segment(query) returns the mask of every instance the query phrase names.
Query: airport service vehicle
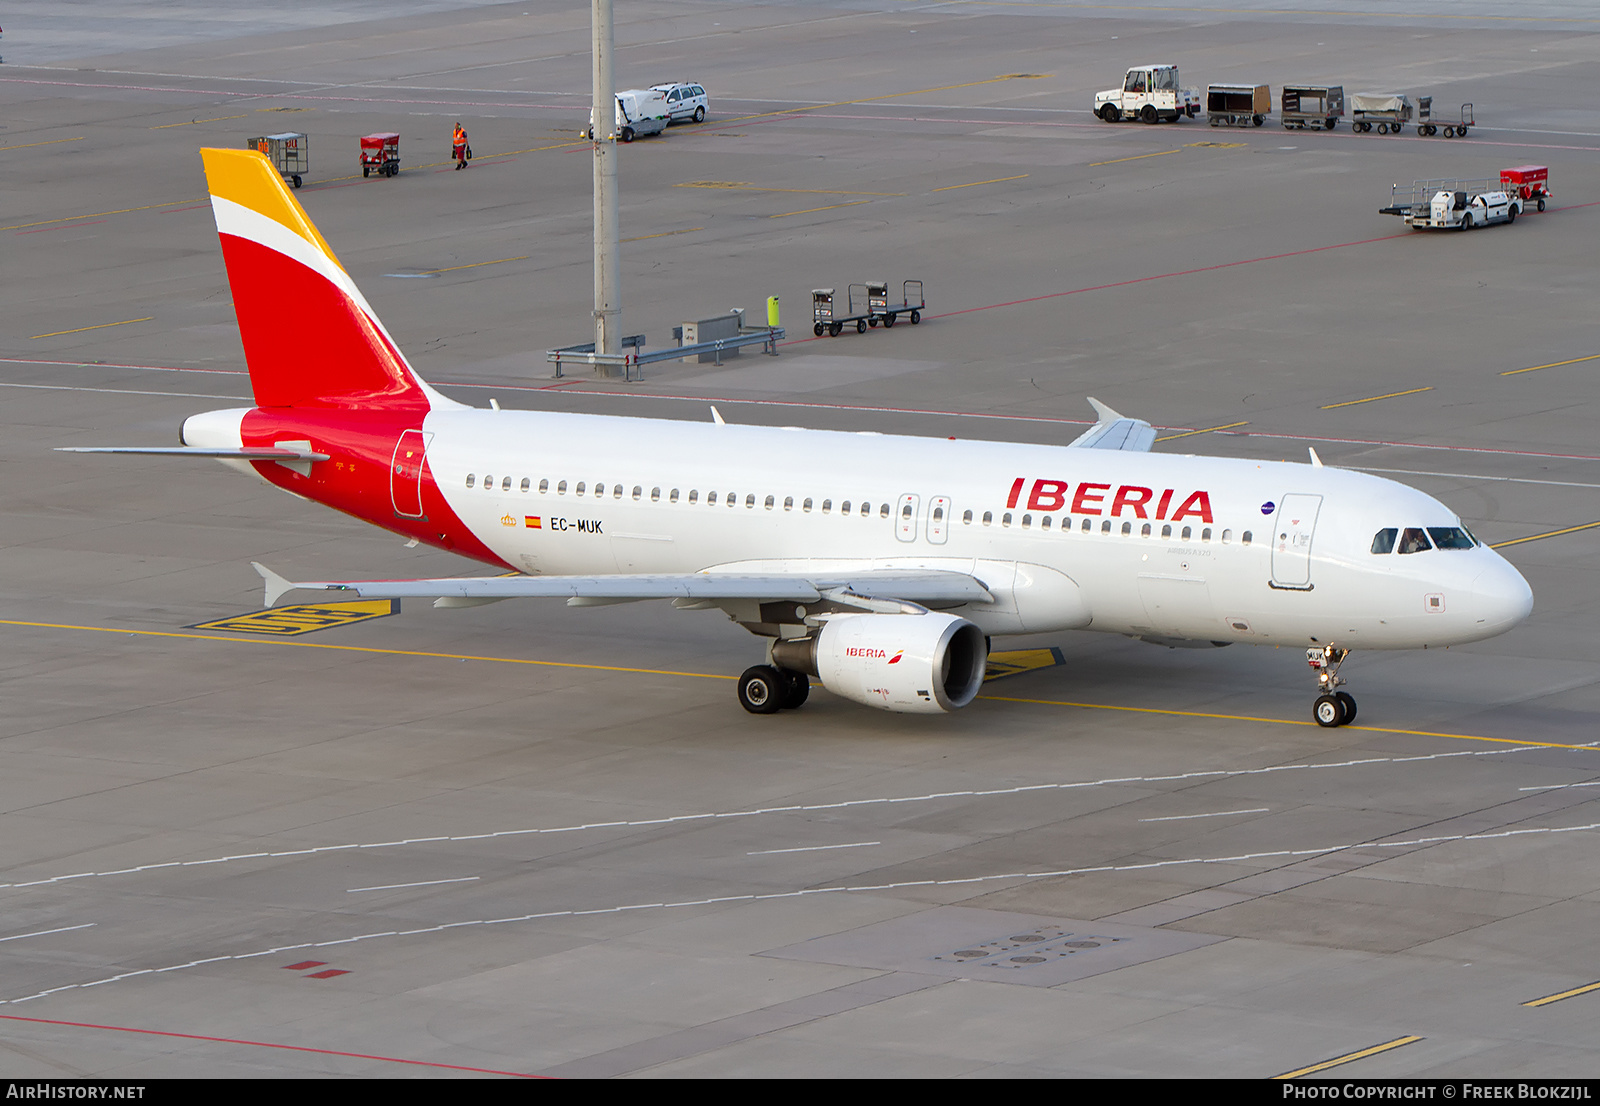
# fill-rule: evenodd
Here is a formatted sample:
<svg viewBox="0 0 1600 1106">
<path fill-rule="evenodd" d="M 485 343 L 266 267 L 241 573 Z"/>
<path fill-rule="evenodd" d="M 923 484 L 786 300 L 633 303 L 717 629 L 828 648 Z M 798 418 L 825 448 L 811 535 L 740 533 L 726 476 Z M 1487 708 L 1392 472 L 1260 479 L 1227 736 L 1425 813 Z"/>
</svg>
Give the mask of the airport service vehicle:
<svg viewBox="0 0 1600 1106">
<path fill-rule="evenodd" d="M 380 132 L 361 137 L 359 161 L 362 169 L 362 176 L 367 177 L 375 170 L 380 176 L 393 177 L 398 173 L 400 165 L 399 145 L 400 135 L 396 132 Z"/>
<path fill-rule="evenodd" d="M 1265 85 L 1213 85 L 1207 87 L 1206 106 L 1210 126 L 1261 126 L 1272 109 L 1270 86 Z"/>
<path fill-rule="evenodd" d="M 1501 170 L 1500 181 L 1503 190 L 1511 192 L 1524 202 L 1524 211 L 1527 203 L 1536 203 L 1538 212 L 1545 211 L 1547 202 L 1552 196 L 1548 184 L 1548 168 L 1544 166 L 1525 165 Z"/>
<path fill-rule="evenodd" d="M 1240 642 L 1306 647 L 1319 679 L 1313 715 L 1325 727 L 1351 721 L 1356 709 L 1336 670 L 1351 649 L 1408 649 L 1476 641 L 1506 631 L 1528 615 L 1533 597 L 1523 577 L 1436 499 L 1386 478 L 1320 465 L 1151 453 L 1155 429 L 1093 401 L 1099 421 L 1067 446 L 991 442 L 469 407 L 439 394 L 413 371 L 355 284 L 265 158 L 251 151 L 202 151 L 256 406 L 198 413 L 182 423 L 181 446 L 91 448 L 86 451 L 212 457 L 288 492 L 490 566 L 485 574 L 448 578 L 293 582 L 260 565 L 269 608 L 293 588 L 321 589 L 343 597 L 434 598 L 436 606 L 467 607 L 503 599 L 552 597 L 577 607 L 665 598 L 682 610 L 717 609 L 765 641 L 765 656 L 738 680 L 743 708 L 763 715 L 802 704 L 815 676 L 836 696 L 892 712 L 953 712 L 977 697 L 992 635 L 1091 630 L 1198 648 Z M 281 342 L 287 312 L 302 340 Z"/>
<path fill-rule="evenodd" d="M 658 90 L 635 90 L 616 92 L 615 135 L 621 141 L 627 143 L 638 137 L 660 133 L 666 129 L 669 119 L 666 95 Z M 583 137 L 594 138 L 594 121 L 591 114 L 590 128 Z"/>
<path fill-rule="evenodd" d="M 675 82 L 653 86 L 652 90 L 665 94 L 670 122 L 689 120 L 699 123 L 704 121 L 709 107 L 707 95 L 702 85 L 690 82 Z"/>
<path fill-rule="evenodd" d="M 1379 212 L 1402 217 L 1407 226 L 1419 229 L 1447 229 L 1466 230 L 1489 225 L 1514 222 L 1523 209 L 1524 200 L 1514 192 L 1509 193 L 1496 187 L 1500 182 L 1492 178 L 1473 180 L 1432 180 L 1415 182 L 1408 188 L 1393 184 L 1390 205 Z"/>
<path fill-rule="evenodd" d="M 1280 122 L 1285 129 L 1304 129 L 1308 127 L 1332 131 L 1345 110 L 1343 86 L 1297 85 L 1283 87 L 1280 108 Z"/>
<path fill-rule="evenodd" d="M 1094 113 L 1107 123 L 1135 119 L 1152 124 L 1162 120 L 1177 121 L 1198 115 L 1202 107 L 1198 90 L 1180 88 L 1177 65 L 1144 65 L 1127 69 L 1123 88 L 1097 92 L 1094 103 Z"/>
</svg>

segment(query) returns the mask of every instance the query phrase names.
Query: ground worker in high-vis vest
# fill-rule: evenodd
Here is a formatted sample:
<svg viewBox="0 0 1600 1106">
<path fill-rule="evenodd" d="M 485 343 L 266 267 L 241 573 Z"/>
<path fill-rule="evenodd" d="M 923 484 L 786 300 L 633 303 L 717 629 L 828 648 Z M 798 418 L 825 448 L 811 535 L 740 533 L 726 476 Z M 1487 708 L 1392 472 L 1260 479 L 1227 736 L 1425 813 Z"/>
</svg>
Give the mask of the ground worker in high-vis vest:
<svg viewBox="0 0 1600 1106">
<path fill-rule="evenodd" d="M 469 154 L 468 137 L 467 132 L 458 120 L 455 124 L 452 142 L 453 150 L 453 157 L 457 163 L 455 168 L 459 170 L 467 167 Z"/>
</svg>

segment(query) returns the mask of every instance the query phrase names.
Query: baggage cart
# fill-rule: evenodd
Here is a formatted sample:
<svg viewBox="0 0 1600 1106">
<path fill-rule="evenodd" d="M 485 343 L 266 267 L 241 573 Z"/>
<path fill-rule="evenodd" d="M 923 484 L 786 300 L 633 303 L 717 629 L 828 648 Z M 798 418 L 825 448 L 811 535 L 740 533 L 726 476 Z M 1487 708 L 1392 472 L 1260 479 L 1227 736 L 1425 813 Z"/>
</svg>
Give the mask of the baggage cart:
<svg viewBox="0 0 1600 1106">
<path fill-rule="evenodd" d="M 1266 85 L 1223 85 L 1213 84 L 1208 87 L 1206 95 L 1206 108 L 1210 125 L 1214 127 L 1221 125 L 1261 127 L 1272 109 L 1270 87 Z"/>
<path fill-rule="evenodd" d="M 364 178 L 375 172 L 381 176 L 393 177 L 399 172 L 400 160 L 398 147 L 400 136 L 397 132 L 380 132 L 361 137 L 359 160 Z"/>
<path fill-rule="evenodd" d="M 1414 108 L 1408 96 L 1396 93 L 1356 93 L 1350 97 L 1353 118 L 1352 129 L 1359 133 L 1372 132 L 1375 124 L 1379 134 L 1400 133 L 1401 129 L 1412 120 Z"/>
<path fill-rule="evenodd" d="M 1439 133 L 1440 125 L 1431 108 L 1431 97 L 1419 97 L 1419 108 L 1417 134 L 1424 136 L 1431 136 Z M 1442 124 L 1444 137 L 1452 137 L 1465 136 L 1470 126 L 1475 125 L 1472 102 L 1461 104 L 1460 121 Z"/>
<path fill-rule="evenodd" d="M 1281 99 L 1280 120 L 1285 129 L 1302 129 L 1309 127 L 1332 131 L 1345 112 L 1345 100 L 1342 86 L 1284 86 Z"/>
<path fill-rule="evenodd" d="M 1546 201 L 1552 197 L 1548 184 L 1548 168 L 1544 166 L 1525 165 L 1501 170 L 1500 181 L 1503 190 L 1514 193 L 1527 203 L 1536 203 L 1538 211 L 1543 212 L 1546 208 Z"/>
<path fill-rule="evenodd" d="M 302 186 L 302 174 L 309 172 L 309 142 L 306 133 L 286 132 L 278 134 L 250 138 L 245 144 L 246 149 L 255 149 L 267 156 L 282 177 L 297 189 Z"/>
<path fill-rule="evenodd" d="M 893 327 L 900 315 L 907 315 L 913 325 L 919 324 L 922 310 L 926 307 L 923 291 L 923 283 L 919 280 L 905 280 L 902 286 L 902 297 L 899 303 L 888 303 L 888 282 L 868 284 L 869 311 L 873 313 L 869 319 L 869 324 L 875 327 L 881 322 L 885 328 Z M 876 299 L 873 294 L 875 289 L 878 293 Z"/>
</svg>

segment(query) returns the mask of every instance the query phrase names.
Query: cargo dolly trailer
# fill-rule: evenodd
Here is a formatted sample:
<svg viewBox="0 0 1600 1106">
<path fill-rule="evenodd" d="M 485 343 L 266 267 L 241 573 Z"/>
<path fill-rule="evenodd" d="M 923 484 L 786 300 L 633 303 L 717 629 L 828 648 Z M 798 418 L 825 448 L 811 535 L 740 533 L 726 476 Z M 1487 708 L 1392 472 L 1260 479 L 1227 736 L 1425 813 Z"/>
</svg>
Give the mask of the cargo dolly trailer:
<svg viewBox="0 0 1600 1106">
<path fill-rule="evenodd" d="M 1280 120 L 1285 129 L 1305 129 L 1309 127 L 1332 131 L 1337 125 L 1338 119 L 1345 114 L 1345 98 L 1342 86 L 1286 86 L 1282 90 Z"/>
<path fill-rule="evenodd" d="M 1208 86 L 1206 97 L 1206 108 L 1210 126 L 1261 126 L 1272 110 L 1270 86 L 1264 85 L 1213 85 Z"/>
</svg>

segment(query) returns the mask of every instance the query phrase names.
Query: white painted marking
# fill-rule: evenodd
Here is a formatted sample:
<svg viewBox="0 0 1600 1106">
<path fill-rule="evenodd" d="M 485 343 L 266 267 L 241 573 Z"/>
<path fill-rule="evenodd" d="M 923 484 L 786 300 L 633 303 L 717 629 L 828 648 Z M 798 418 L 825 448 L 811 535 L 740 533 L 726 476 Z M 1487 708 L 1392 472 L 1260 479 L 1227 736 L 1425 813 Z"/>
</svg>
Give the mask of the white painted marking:
<svg viewBox="0 0 1600 1106">
<path fill-rule="evenodd" d="M 1001 873 L 960 878 L 913 880 L 878 884 L 809 888 L 778 892 L 734 894 L 682 901 L 641 903 L 597 908 L 557 910 L 500 918 L 467 920 L 399 931 L 384 931 L 318 942 L 308 942 L 201 959 L 154 969 L 139 969 L 84 983 L 69 984 L 14 998 L 0 1000 L 0 1005 L 13 1005 L 76 989 L 104 985 L 148 974 L 158 974 L 223 962 L 250 959 L 386 938 L 425 935 L 461 928 L 531 922 L 540 920 L 622 914 L 640 911 L 792 899 L 813 895 L 856 892 L 871 893 L 912 888 L 961 886 L 992 882 L 1054 878 L 1082 874 L 1139 871 L 1200 864 L 1226 864 L 1267 859 L 1317 856 L 1364 848 L 1408 848 L 1447 843 L 1496 840 L 1539 834 L 1559 834 L 1600 830 L 1600 821 L 1576 826 L 1525 828 L 1473 834 L 1442 835 L 1389 841 L 1371 840 L 1314 848 L 1260 852 L 1227 856 L 1182 858 L 1123 865 L 1105 865 L 1071 869 Z"/>
<path fill-rule="evenodd" d="M 44 931 L 39 931 L 0 938 L 0 942 L 3 942 L 58 933 L 74 931 L 95 926 L 98 923 L 86 923 L 80 925 L 65 927 Z"/>
<path fill-rule="evenodd" d="M 410 888 L 475 881 L 482 877 L 466 877 L 390 885 L 385 885 L 347 889 L 347 893 L 351 893 Z"/>
<path fill-rule="evenodd" d="M 752 856 L 759 855 L 769 855 L 854 848 L 881 845 L 880 841 L 856 843 L 770 850 L 749 852 L 746 854 Z"/>
<path fill-rule="evenodd" d="M 1549 486 L 1591 488 L 1600 488 L 1600 483 L 1570 482 L 1494 476 L 1477 474 L 1384 468 L 1350 465 L 1345 467 L 1358 471 L 1377 473 L 1455 478 L 1476 481 L 1511 482 Z"/>
<path fill-rule="evenodd" d="M 1183 820 L 1263 812 L 1267 812 L 1271 808 L 1251 808 L 1253 809 L 1218 812 L 1181 816 L 1172 816 L 1140 819 L 1139 822 L 1161 822 L 1175 820 Z"/>
<path fill-rule="evenodd" d="M 1592 781 L 1568 784 L 1522 787 L 1517 790 L 1526 792 L 1582 787 L 1593 787 L 1600 786 L 1600 781 Z"/>
<path fill-rule="evenodd" d="M 1384 764 L 1403 764 L 1464 757 L 1483 757 L 1524 753 L 1529 750 L 1517 747 L 1501 749 L 1466 750 L 1402 757 L 1377 757 L 1319 764 L 1298 763 L 1237 770 L 1207 770 L 1156 776 L 1116 777 L 1085 781 L 941 792 L 910 796 L 865 798 L 818 804 L 801 804 L 721 812 L 705 812 L 646 819 L 586 823 L 555 827 L 513 829 L 466 835 L 420 837 L 368 843 L 344 843 L 290 850 L 257 852 L 197 860 L 159 862 L 105 871 L 74 873 L 21 882 L 0 883 L 0 890 L 35 887 L 83 879 L 138 874 L 150 871 L 251 860 L 302 857 L 359 849 L 373 849 L 610 829 L 633 829 L 700 821 L 846 809 L 866 806 L 926 802 L 954 798 L 985 798 L 1027 794 L 1040 791 L 1085 789 L 1113 785 L 1231 779 L 1282 772 L 1354 768 Z"/>
</svg>

